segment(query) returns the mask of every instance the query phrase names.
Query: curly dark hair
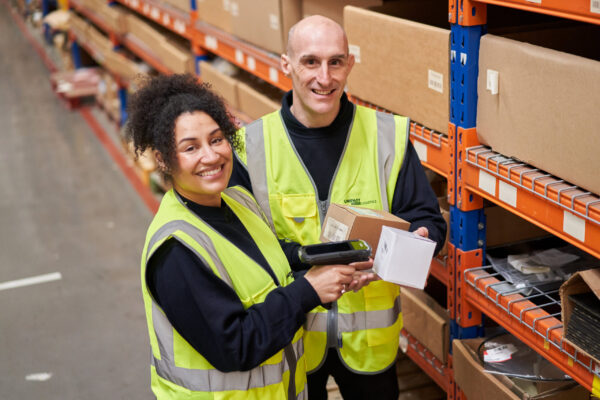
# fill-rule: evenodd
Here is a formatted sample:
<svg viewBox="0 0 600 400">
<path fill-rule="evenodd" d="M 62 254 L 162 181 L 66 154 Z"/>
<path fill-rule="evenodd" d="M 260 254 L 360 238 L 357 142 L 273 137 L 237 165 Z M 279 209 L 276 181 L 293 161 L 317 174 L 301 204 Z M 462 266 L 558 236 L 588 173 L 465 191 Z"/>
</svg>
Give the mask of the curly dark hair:
<svg viewBox="0 0 600 400">
<path fill-rule="evenodd" d="M 166 178 L 171 178 L 167 171 L 172 171 L 176 163 L 174 132 L 176 119 L 182 114 L 197 111 L 205 112 L 216 122 L 227 139 L 236 150 L 240 147 L 239 139 L 236 135 L 236 127 L 231 116 L 226 109 L 223 99 L 211 90 L 211 86 L 206 83 L 200 83 L 195 75 L 187 74 L 174 74 L 172 75 L 161 75 L 145 79 L 141 84 L 141 88 L 128 98 L 128 104 L 127 108 L 128 118 L 125 128 L 126 139 L 133 142 L 136 157 L 140 156 L 147 149 L 157 150 L 161 155 L 166 168 L 162 171 Z"/>
</svg>

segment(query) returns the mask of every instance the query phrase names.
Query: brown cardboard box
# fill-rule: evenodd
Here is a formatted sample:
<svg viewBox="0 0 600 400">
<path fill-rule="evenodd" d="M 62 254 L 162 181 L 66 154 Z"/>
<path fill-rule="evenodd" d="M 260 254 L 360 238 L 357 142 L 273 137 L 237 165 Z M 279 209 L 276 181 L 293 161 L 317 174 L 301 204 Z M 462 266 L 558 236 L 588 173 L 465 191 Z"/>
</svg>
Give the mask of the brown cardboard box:
<svg viewBox="0 0 600 400">
<path fill-rule="evenodd" d="M 515 214 L 499 206 L 485 207 L 484 211 L 486 216 L 486 243 L 487 247 L 499 246 L 520 241 L 543 237 L 549 235 L 549 233 Z"/>
<path fill-rule="evenodd" d="M 374 259 L 383 225 L 404 230 L 408 230 L 410 223 L 401 219 L 394 215 L 385 211 L 375 210 L 357 206 L 344 205 L 331 203 L 327 212 L 320 237 L 321 242 L 326 242 L 353 239 L 361 239 L 366 241 L 372 247 L 372 255 Z"/>
<path fill-rule="evenodd" d="M 589 357 L 593 358 L 598 364 L 600 360 L 593 357 L 583 349 L 576 345 L 566 338 L 566 334 L 569 329 L 569 322 L 573 309 L 573 304 L 569 301 L 568 296 L 570 295 L 590 292 L 594 292 L 595 295 L 600 298 L 600 269 L 591 269 L 574 273 L 567 281 L 562 284 L 559 290 L 561 300 L 562 316 L 562 321 L 564 325 L 564 341 L 570 344 Z"/>
<path fill-rule="evenodd" d="M 480 141 L 503 155 L 516 158 L 567 181 L 595 193 L 600 193 L 600 182 L 596 173 L 600 168 L 600 159 L 597 151 L 600 147 L 600 136 L 598 132 L 600 117 L 596 106 L 600 101 L 600 62 L 527 43 L 488 34 L 482 37 L 480 43 L 477 118 L 477 132 Z M 494 94 L 486 88 L 488 70 L 498 72 L 498 93 Z M 579 47 L 585 44 L 598 48 L 597 41 L 584 37 L 578 43 Z M 528 39 L 533 40 L 535 35 L 529 34 Z"/>
<path fill-rule="evenodd" d="M 176 38 L 169 38 L 170 34 L 168 36 L 164 36 L 164 40 L 157 43 L 152 47 L 162 63 L 174 73 L 190 73 L 195 74 L 195 70 L 194 57 L 189 46 L 188 48 Z"/>
<path fill-rule="evenodd" d="M 231 6 L 232 0 L 196 0 L 199 19 L 224 31 L 231 34 L 233 31 L 232 27 L 233 27 L 231 11 Z"/>
<path fill-rule="evenodd" d="M 444 365 L 447 361 L 447 357 L 449 344 L 449 320 L 448 312 L 431 297 L 421 290 L 410 288 L 402 288 L 400 295 L 401 295 L 402 312 L 404 328 L 421 343 L 434 354 Z"/>
<path fill-rule="evenodd" d="M 287 35 L 290 28 L 301 19 L 301 0 L 232 0 L 230 5 L 232 14 L 233 34 L 240 38 L 269 51 L 279 54 L 284 53 L 287 40 Z"/>
<path fill-rule="evenodd" d="M 130 60 L 121 54 L 112 51 L 105 54 L 105 59 L 103 65 L 105 68 L 126 80 L 130 81 L 134 79 L 137 75 L 143 73 L 143 72 L 136 63 Z"/>
<path fill-rule="evenodd" d="M 215 68 L 209 62 L 203 61 L 200 64 L 200 75 L 203 82 L 208 82 L 216 92 L 224 98 L 228 105 L 235 109 L 239 109 L 238 94 L 237 87 L 238 81 L 233 77 L 228 76 Z"/>
<path fill-rule="evenodd" d="M 132 14 L 126 16 L 127 24 L 127 28 L 129 33 L 151 48 L 154 48 L 155 45 L 164 39 L 164 37 L 160 31 L 156 29 L 149 23 L 140 18 L 139 18 Z"/>
<path fill-rule="evenodd" d="M 450 32 L 447 15 L 447 2 L 440 0 L 411 0 L 386 3 L 384 6 L 367 9 L 346 6 L 344 10 L 344 26 L 348 36 L 351 53 L 355 55 L 356 62 L 348 79 L 348 91 L 358 98 L 377 105 L 396 113 L 407 116 L 415 121 L 439 132 L 447 133 L 449 117 L 449 74 Z"/>
<path fill-rule="evenodd" d="M 314 15 L 322 15 L 332 19 L 342 25 L 343 25 L 343 10 L 345 5 L 350 5 L 363 8 L 368 7 L 378 6 L 383 4 L 383 0 L 325 0 L 327 1 L 319 0 L 303 0 L 302 7 L 302 11 L 303 17 Z"/>
<path fill-rule="evenodd" d="M 568 389 L 549 394 L 549 390 L 566 384 L 562 382 L 554 382 L 549 384 L 540 382 L 535 385 L 542 392 L 534 396 L 524 392 L 515 385 L 506 376 L 490 374 L 484 371 L 482 366 L 479 362 L 476 351 L 483 338 L 456 340 L 452 341 L 453 349 L 453 362 L 454 376 L 456 383 L 465 394 L 468 399 L 505 400 L 533 400 L 537 399 L 552 400 L 581 400 L 588 399 L 589 393 L 580 385 Z M 543 393 L 547 390 L 548 394 Z"/>
<path fill-rule="evenodd" d="M 191 4 L 190 0 L 161 0 L 162 3 L 165 3 L 174 8 L 184 12 L 189 13 L 191 9 Z"/>
<path fill-rule="evenodd" d="M 278 110 L 281 106 L 281 100 L 283 96 L 283 92 L 271 85 L 247 73 L 241 72 L 234 77 L 238 80 L 237 89 L 237 96 L 239 104 L 239 111 L 241 111 L 251 118 L 257 119 L 268 113 Z"/>
</svg>

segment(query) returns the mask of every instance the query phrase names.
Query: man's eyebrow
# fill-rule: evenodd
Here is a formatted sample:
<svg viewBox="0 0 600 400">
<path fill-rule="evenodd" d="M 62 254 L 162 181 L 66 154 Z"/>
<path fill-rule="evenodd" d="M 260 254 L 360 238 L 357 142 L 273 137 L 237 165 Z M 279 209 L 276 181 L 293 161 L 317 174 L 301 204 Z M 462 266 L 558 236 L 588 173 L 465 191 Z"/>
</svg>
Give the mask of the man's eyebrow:
<svg viewBox="0 0 600 400">
<path fill-rule="evenodd" d="M 305 54 L 307 55 L 302 55 L 300 58 L 300 60 L 311 59 L 318 59 L 319 57 L 315 55 L 311 54 Z M 335 55 L 334 55 L 328 58 L 331 59 L 343 59 L 347 58 L 347 55 L 343 53 Z"/>
</svg>

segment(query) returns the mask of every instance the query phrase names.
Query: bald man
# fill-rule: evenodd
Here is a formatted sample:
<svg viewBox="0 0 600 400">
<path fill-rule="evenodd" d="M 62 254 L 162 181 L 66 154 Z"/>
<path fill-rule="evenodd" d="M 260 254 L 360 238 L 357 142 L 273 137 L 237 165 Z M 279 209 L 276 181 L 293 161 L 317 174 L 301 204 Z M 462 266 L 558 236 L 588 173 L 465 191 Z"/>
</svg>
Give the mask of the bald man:
<svg viewBox="0 0 600 400">
<path fill-rule="evenodd" d="M 321 16 L 312 16 L 304 19 L 290 29 L 286 54 L 281 55 L 281 69 L 292 81 L 293 89 L 284 96 L 280 110 L 265 116 L 241 129 L 240 136 L 245 142 L 245 148 L 238 153 L 230 185 L 242 185 L 252 192 L 276 231 L 279 238 L 288 242 L 285 250 L 292 259 L 299 245 L 318 243 L 322 224 L 329 204 L 336 203 L 389 211 L 411 223 L 410 229 L 437 242 L 438 252 L 445 239 L 446 225 L 440 213 L 438 204 L 414 149 L 409 140 L 409 121 L 406 117 L 390 115 L 352 104 L 344 92 L 347 78 L 355 62 L 353 55 L 349 54 L 346 34 L 338 23 Z M 399 393 L 394 365 L 398 350 L 399 333 L 402 326 L 398 286 L 378 279 L 356 292 L 347 292 L 328 309 L 317 307 L 306 318 L 304 342 L 308 375 L 308 393 L 311 400 L 327 398 L 326 382 L 330 374 L 335 378 L 344 399 L 397 399 Z"/>
</svg>

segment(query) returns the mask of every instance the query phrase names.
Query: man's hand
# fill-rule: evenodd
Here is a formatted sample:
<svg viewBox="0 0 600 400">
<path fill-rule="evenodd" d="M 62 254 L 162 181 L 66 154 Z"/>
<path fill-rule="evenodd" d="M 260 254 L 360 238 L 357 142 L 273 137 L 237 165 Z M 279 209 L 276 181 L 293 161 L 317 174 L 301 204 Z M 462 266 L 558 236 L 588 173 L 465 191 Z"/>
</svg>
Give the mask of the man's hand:
<svg viewBox="0 0 600 400">
<path fill-rule="evenodd" d="M 418 235 L 423 237 L 428 238 L 428 229 L 425 227 L 419 227 L 418 229 L 413 232 Z"/>
</svg>

